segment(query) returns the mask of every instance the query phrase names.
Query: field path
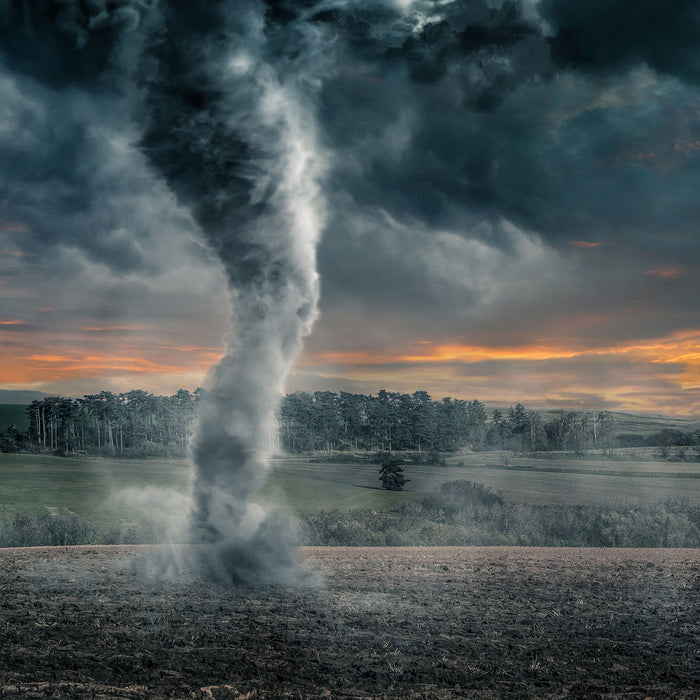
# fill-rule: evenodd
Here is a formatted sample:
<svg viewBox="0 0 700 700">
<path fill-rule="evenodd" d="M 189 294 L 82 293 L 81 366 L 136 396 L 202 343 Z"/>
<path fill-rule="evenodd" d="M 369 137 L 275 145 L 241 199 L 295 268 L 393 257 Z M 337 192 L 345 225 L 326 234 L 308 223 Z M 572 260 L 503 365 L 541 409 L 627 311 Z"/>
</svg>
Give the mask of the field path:
<svg viewBox="0 0 700 700">
<path fill-rule="evenodd" d="M 174 552 L 182 568 L 167 583 L 159 579 L 165 565 L 174 562 L 167 549 L 149 546 L 0 549 L 0 697 L 209 698 L 372 698 L 376 697 L 453 698 L 547 697 L 552 698 L 696 698 L 700 696 L 700 550 L 680 550 L 456 547 L 434 548 L 301 548 L 304 564 L 321 573 L 323 584 L 316 587 L 222 587 L 204 582 L 186 568 L 192 548 L 180 547 Z"/>
</svg>

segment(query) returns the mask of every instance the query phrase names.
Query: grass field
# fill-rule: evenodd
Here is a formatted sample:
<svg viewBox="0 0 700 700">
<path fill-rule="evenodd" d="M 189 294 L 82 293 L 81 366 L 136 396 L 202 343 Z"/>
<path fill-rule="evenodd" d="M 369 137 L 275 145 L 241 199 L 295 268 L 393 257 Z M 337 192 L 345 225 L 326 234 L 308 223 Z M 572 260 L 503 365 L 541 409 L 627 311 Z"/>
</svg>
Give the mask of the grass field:
<svg viewBox="0 0 700 700">
<path fill-rule="evenodd" d="M 4 431 L 15 423 L 16 428 L 21 431 L 27 431 L 29 427 L 29 419 L 26 413 L 26 406 L 13 404 L 0 404 L 0 432 Z"/>
<path fill-rule="evenodd" d="M 532 504 L 597 504 L 607 500 L 636 499 L 651 501 L 682 496 L 700 504 L 700 462 L 673 463 L 647 460 L 608 459 L 592 456 L 588 459 L 513 457 L 495 453 L 475 453 L 451 458 L 445 466 L 405 466 L 405 474 L 410 480 L 404 492 L 388 492 L 379 488 L 378 466 L 370 463 L 311 463 L 300 457 L 273 458 L 271 470 L 255 499 L 301 516 L 321 510 L 348 510 L 358 508 L 387 510 L 403 501 L 414 499 L 446 482 L 464 480 L 481 483 L 500 492 L 507 501 Z M 188 491 L 191 464 L 186 460 L 77 459 L 19 454 L 0 454 L 0 517 L 23 511 L 36 515 L 47 513 L 79 515 L 100 530 L 123 526 L 155 511 L 168 512 L 169 504 L 181 502 Z"/>
<path fill-rule="evenodd" d="M 0 518 L 22 510 L 37 515 L 48 513 L 78 515 L 100 529 L 107 529 L 135 521 L 154 509 L 167 509 L 167 503 L 187 494 L 191 467 L 187 460 L 136 460 L 103 458 L 87 459 L 64 458 L 45 455 L 0 454 Z M 270 473 L 258 492 L 257 501 L 300 515 L 320 510 L 348 510 L 356 508 L 388 509 L 403 501 L 415 498 L 417 494 L 410 492 L 388 492 L 377 488 L 379 481 L 371 487 L 326 479 L 322 470 L 313 477 L 307 477 L 302 474 Z"/>
<path fill-rule="evenodd" d="M 405 487 L 407 491 L 426 493 L 449 481 L 466 480 L 480 483 L 499 491 L 507 501 L 533 504 L 594 504 L 611 499 L 641 499 L 647 501 L 676 497 L 686 497 L 700 503 L 700 463 L 700 462 L 671 463 L 658 461 L 625 459 L 603 459 L 599 456 L 582 459 L 563 456 L 538 460 L 531 457 L 514 457 L 501 453 L 473 453 L 450 458 L 445 466 L 405 465 L 405 475 L 410 481 Z M 300 458 L 286 457 L 273 461 L 275 473 L 326 481 L 359 487 L 371 488 L 378 486 L 377 465 L 366 463 L 341 464 L 327 463 L 309 463 Z"/>
<path fill-rule="evenodd" d="M 58 514 L 76 514 L 101 529 L 116 527 L 124 522 L 138 519 L 139 514 L 114 497 L 123 489 L 131 488 L 143 493 L 149 488 L 159 487 L 179 493 L 186 493 L 189 476 L 189 465 L 183 460 L 150 460 L 80 459 L 20 454 L 0 454 L 0 516 L 22 511 L 37 515 L 48 512 Z"/>
</svg>

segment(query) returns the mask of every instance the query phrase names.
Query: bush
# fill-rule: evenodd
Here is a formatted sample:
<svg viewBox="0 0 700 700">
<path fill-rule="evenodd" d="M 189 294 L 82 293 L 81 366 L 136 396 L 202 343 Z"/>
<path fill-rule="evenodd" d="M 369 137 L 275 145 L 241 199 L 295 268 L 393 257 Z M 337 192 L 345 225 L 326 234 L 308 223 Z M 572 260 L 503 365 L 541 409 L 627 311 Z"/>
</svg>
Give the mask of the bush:
<svg viewBox="0 0 700 700">
<path fill-rule="evenodd" d="M 17 430 L 13 425 L 5 431 L 0 433 L 0 452 L 5 453 L 15 453 L 24 450 L 29 444 L 29 438 L 28 433 Z"/>
<path fill-rule="evenodd" d="M 14 518 L 0 524 L 0 547 L 52 546 L 66 546 L 95 543 L 97 538 L 95 530 L 79 518 L 75 516 L 53 515 L 47 514 L 39 516 L 32 516 L 25 512 L 16 513 Z"/>
<path fill-rule="evenodd" d="M 346 513 L 338 511 L 321 511 L 307 516 L 300 525 L 299 533 L 301 544 L 321 546 L 381 546 L 387 544 L 386 532 L 391 529 L 391 515 L 363 509 L 359 509 Z"/>
<path fill-rule="evenodd" d="M 437 490 L 417 500 L 403 503 L 387 513 L 365 510 L 323 512 L 307 516 L 301 523 L 302 543 L 312 545 L 341 546 L 412 545 L 496 545 L 626 547 L 700 547 L 700 507 L 682 499 L 648 504 L 633 504 L 610 501 L 596 506 L 536 505 L 505 503 L 496 492 L 477 483 L 459 481 L 444 484 Z"/>
</svg>

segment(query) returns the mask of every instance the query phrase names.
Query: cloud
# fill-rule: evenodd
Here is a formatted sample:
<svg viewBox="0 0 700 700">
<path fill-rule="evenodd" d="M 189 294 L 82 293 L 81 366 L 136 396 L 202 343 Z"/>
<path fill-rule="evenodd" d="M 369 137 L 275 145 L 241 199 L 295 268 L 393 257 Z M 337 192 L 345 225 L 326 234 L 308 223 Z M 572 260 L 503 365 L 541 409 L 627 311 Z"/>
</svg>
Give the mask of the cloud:
<svg viewBox="0 0 700 700">
<path fill-rule="evenodd" d="M 665 279 L 677 279 L 684 276 L 682 268 L 666 266 L 652 269 L 644 271 L 646 274 Z"/>
<path fill-rule="evenodd" d="M 626 71 L 642 63 L 661 73 L 666 73 L 690 82 L 697 82 L 697 53 L 700 48 L 700 29 L 698 25 L 697 7 L 692 0 L 682 0 L 671 7 L 661 0 L 641 0 L 632 7 L 600 0 L 581 3 L 574 0 L 541 0 L 538 10 L 551 29 L 552 58 L 558 66 L 594 73 L 598 72 L 609 73 Z"/>
<path fill-rule="evenodd" d="M 319 358 L 366 353 L 408 356 L 422 340 L 444 347 L 565 345 L 584 352 L 599 345 L 665 337 L 695 322 L 700 241 L 697 236 L 700 124 L 696 108 L 698 31 L 694 3 L 644 0 L 633 7 L 601 1 L 326 2 L 267 3 L 267 16 L 241 14 L 227 43 L 211 45 L 183 72 L 173 45 L 159 69 L 149 52 L 137 83 L 131 81 L 146 39 L 164 18 L 165 7 L 149 2 L 41 4 L 50 14 L 43 18 L 36 4 L 0 2 L 0 249 L 11 253 L 0 258 L 4 317 L 26 321 L 23 338 L 62 337 L 71 345 L 81 328 L 139 326 L 142 351 L 153 361 L 162 346 L 215 346 L 227 327 L 225 275 L 201 229 L 222 205 L 216 177 L 227 176 L 234 196 L 248 198 L 257 175 L 245 169 L 246 139 L 227 141 L 227 113 L 241 115 L 249 88 L 229 89 L 252 79 L 262 62 L 269 62 L 295 97 L 303 98 L 306 136 L 324 159 L 314 205 L 325 232 L 317 255 L 322 283 L 321 316 L 296 372 L 363 384 L 380 380 L 382 375 L 343 375 L 343 364 L 323 367 Z M 186 180 L 199 182 L 195 194 L 183 192 L 173 158 L 183 149 L 192 155 L 215 151 L 219 157 Z M 135 119 L 130 111 L 157 70 L 165 83 L 188 87 L 159 97 L 162 113 L 151 104 Z M 220 4 L 185 11 L 191 38 L 200 38 Z M 229 71 L 214 80 L 206 68 L 225 52 Z M 188 152 L 189 126 L 210 135 Z M 515 393 L 520 385 L 515 363 L 503 369 Z M 489 391 L 489 384 L 475 379 L 463 391 Z M 262 54 L 251 48 L 251 38 L 266 37 Z M 439 380 L 447 392 L 457 373 Z M 414 367 L 411 381 L 422 382 Z"/>
</svg>

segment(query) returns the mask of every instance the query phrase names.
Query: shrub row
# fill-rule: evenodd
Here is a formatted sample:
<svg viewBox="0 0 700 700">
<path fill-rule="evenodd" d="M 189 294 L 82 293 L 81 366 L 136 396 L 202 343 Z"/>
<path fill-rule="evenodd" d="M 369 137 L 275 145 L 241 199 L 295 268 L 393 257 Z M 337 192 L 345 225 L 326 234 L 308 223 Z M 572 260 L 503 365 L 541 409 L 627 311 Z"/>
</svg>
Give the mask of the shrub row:
<svg viewBox="0 0 700 700">
<path fill-rule="evenodd" d="M 700 547 L 700 507 L 684 499 L 672 499 L 655 503 L 641 503 L 614 501 L 593 506 L 537 505 L 506 503 L 493 490 L 471 482 L 460 481 L 449 483 L 415 501 L 407 502 L 387 512 L 362 509 L 347 512 L 323 511 L 306 516 L 298 525 L 300 544 L 322 546 L 395 546 L 500 545 L 600 547 Z M 149 544 L 167 541 L 168 535 L 165 527 L 147 521 L 127 528 L 100 533 L 77 517 L 52 515 L 33 516 L 19 512 L 13 518 L 0 523 L 0 547 L 77 545 L 82 544 Z"/>
<path fill-rule="evenodd" d="M 325 546 L 489 545 L 624 547 L 700 547 L 700 508 L 683 499 L 668 500 L 658 503 L 610 502 L 595 506 L 533 505 L 506 503 L 492 490 L 470 482 L 452 482 L 418 500 L 402 504 L 387 513 L 362 509 L 347 512 L 325 511 L 309 515 L 300 523 L 300 540 L 302 544 Z"/>
<path fill-rule="evenodd" d="M 67 515 L 54 515 L 46 514 L 35 516 L 20 511 L 13 517 L 0 522 L 0 547 L 61 546 L 96 544 L 154 544 L 166 541 L 167 536 L 163 529 L 148 521 L 130 525 L 122 529 L 111 529 L 101 533 L 77 516 Z"/>
</svg>

